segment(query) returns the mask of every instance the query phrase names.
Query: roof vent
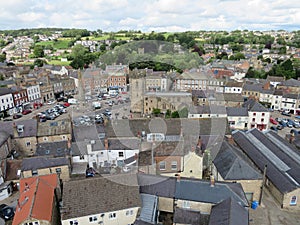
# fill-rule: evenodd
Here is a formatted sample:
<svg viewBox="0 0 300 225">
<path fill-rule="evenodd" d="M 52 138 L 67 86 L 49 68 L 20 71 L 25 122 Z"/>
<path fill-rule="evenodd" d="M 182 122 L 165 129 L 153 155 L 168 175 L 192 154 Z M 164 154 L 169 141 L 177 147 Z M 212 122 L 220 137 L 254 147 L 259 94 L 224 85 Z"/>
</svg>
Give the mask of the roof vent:
<svg viewBox="0 0 300 225">
<path fill-rule="evenodd" d="M 24 130 L 24 125 L 17 125 L 17 131 L 18 133 L 22 133 Z"/>
</svg>

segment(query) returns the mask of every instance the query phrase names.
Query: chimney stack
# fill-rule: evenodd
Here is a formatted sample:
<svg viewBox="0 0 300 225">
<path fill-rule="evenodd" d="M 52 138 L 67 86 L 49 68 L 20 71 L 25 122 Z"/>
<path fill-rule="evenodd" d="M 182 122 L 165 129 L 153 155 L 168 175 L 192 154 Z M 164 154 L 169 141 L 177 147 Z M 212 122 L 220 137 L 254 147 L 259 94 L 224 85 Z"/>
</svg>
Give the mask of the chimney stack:
<svg viewBox="0 0 300 225">
<path fill-rule="evenodd" d="M 210 178 L 210 186 L 213 187 L 215 186 L 215 179 L 213 175 L 211 175 Z"/>
<path fill-rule="evenodd" d="M 106 150 L 108 150 L 108 141 L 107 137 L 104 141 L 104 145 Z"/>
</svg>

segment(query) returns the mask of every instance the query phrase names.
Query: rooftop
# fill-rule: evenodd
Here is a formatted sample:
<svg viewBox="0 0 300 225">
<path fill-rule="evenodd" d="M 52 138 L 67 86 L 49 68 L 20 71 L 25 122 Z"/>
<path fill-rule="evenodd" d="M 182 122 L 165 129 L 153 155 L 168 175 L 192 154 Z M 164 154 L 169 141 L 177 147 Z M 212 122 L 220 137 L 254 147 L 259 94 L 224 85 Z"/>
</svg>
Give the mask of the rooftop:
<svg viewBox="0 0 300 225">
<path fill-rule="evenodd" d="M 108 177 L 103 177 L 70 181 L 64 183 L 63 194 L 63 211 L 61 215 L 62 220 L 64 220 L 103 213 L 126 209 L 136 207 L 140 207 L 141 203 L 139 193 L 139 189 L 134 180 L 136 180 L 136 175 L 121 175 L 123 176 L 116 175 L 116 177 L 111 179 Z M 132 183 L 122 183 L 122 180 L 132 181 Z"/>
<path fill-rule="evenodd" d="M 23 171 L 34 170 L 45 168 L 49 168 L 53 167 L 69 165 L 69 161 L 68 159 L 63 157 L 59 158 L 55 158 L 37 157 L 33 157 L 29 158 L 24 158 L 22 162 L 21 170 Z"/>
<path fill-rule="evenodd" d="M 268 178 L 277 188 L 281 193 L 286 193 L 291 191 L 300 187 L 300 155 L 298 150 L 294 146 L 290 144 L 285 140 L 273 132 L 269 131 L 264 133 L 257 130 L 257 129 L 253 129 L 246 132 L 237 131 L 233 132 L 233 137 L 235 141 L 238 145 L 259 169 L 263 171 L 266 164 L 267 166 L 267 170 L 266 174 Z"/>
</svg>

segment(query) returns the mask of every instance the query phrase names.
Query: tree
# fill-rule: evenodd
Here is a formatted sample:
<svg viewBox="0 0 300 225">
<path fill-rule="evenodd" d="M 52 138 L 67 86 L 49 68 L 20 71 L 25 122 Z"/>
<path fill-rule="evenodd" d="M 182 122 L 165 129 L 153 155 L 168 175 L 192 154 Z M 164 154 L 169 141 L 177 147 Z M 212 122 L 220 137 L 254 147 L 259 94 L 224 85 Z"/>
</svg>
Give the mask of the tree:
<svg viewBox="0 0 300 225">
<path fill-rule="evenodd" d="M 0 62 L 5 62 L 6 58 L 6 54 L 5 53 L 1 53 L 3 54 L 0 54 Z"/>
<path fill-rule="evenodd" d="M 41 59 L 36 59 L 34 62 L 34 66 L 42 67 L 45 63 L 45 61 Z"/>
<path fill-rule="evenodd" d="M 44 47 L 40 45 L 35 45 L 34 48 L 33 52 L 36 58 L 37 56 L 37 58 L 40 57 L 44 57 Z"/>
<path fill-rule="evenodd" d="M 158 108 L 153 108 L 152 113 L 156 116 L 158 116 L 161 112 L 162 111 Z"/>
<path fill-rule="evenodd" d="M 94 61 L 96 57 L 96 55 L 92 54 L 88 51 L 88 49 L 81 45 L 75 45 L 72 50 L 72 52 L 70 56 L 72 58 L 72 62 L 70 64 L 73 68 L 77 69 L 87 67 L 90 63 Z"/>
<path fill-rule="evenodd" d="M 178 111 L 174 111 L 173 113 L 172 111 L 171 118 L 180 118 L 179 112 Z"/>
<path fill-rule="evenodd" d="M 187 118 L 188 116 L 188 111 L 187 107 L 182 108 L 181 111 L 180 109 L 178 113 L 179 113 L 180 118 Z"/>
</svg>

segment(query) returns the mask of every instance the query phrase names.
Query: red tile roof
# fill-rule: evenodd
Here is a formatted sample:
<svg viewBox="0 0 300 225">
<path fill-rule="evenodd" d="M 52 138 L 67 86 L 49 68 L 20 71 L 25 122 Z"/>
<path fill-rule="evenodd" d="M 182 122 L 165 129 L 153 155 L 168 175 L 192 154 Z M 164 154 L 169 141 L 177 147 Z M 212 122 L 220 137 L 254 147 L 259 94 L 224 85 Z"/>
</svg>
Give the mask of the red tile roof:
<svg viewBox="0 0 300 225">
<path fill-rule="evenodd" d="M 52 211 L 53 207 L 54 191 L 58 184 L 58 178 L 56 174 L 52 174 L 48 175 L 34 177 L 26 178 L 20 180 L 20 195 L 16 209 L 16 210 L 12 225 L 17 225 L 22 224 L 25 220 L 30 219 L 42 220 L 51 221 L 52 219 Z"/>
</svg>

